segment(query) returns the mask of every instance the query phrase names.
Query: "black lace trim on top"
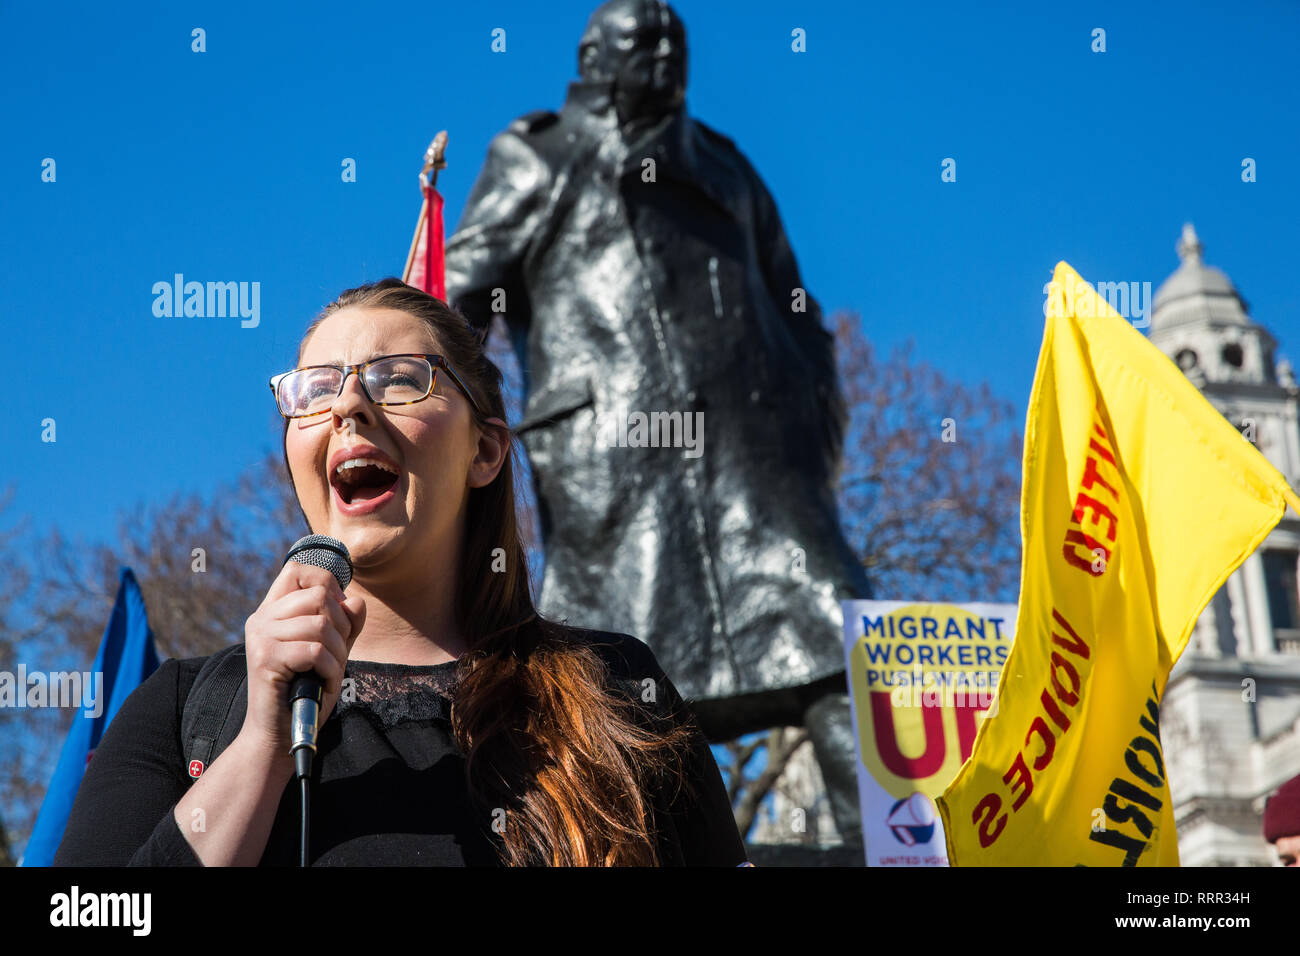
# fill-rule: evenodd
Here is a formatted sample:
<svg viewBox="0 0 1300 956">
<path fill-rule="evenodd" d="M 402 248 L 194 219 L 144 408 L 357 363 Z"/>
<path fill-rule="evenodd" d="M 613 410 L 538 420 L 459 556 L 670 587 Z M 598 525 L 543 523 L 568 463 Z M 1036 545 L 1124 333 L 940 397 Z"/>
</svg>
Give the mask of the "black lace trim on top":
<svg viewBox="0 0 1300 956">
<path fill-rule="evenodd" d="M 450 723 L 450 697 L 455 684 L 458 661 L 454 660 L 435 665 L 412 665 L 350 660 L 345 669 L 344 690 L 334 710 L 340 715 L 361 710 L 373 714 L 386 728 L 413 720 L 441 720 Z"/>
</svg>

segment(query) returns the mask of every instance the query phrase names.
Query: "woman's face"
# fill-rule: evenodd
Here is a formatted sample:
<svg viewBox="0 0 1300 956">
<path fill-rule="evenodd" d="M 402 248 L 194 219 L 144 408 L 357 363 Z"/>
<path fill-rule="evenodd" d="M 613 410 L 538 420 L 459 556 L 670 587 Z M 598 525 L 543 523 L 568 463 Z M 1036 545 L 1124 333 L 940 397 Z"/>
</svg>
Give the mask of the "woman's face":
<svg viewBox="0 0 1300 956">
<path fill-rule="evenodd" d="M 299 500 L 313 530 L 341 540 L 350 551 L 358 579 L 399 579 L 429 572 L 430 555 L 437 564 L 453 563 L 459 551 L 464 511 L 470 489 L 491 483 L 504 461 L 503 435 L 476 426 L 468 400 L 444 372 L 439 370 L 433 392 L 427 399 L 408 405 L 380 406 L 370 403 L 356 374 L 347 374 L 342 392 L 328 412 L 289 421 L 285 450 Z M 426 322 L 397 309 L 356 307 L 339 310 L 322 322 L 308 340 L 298 365 L 349 365 L 400 352 L 442 354 L 442 348 Z M 374 488 L 355 492 L 337 475 L 339 461 L 361 457 L 380 459 L 396 469 L 397 477 L 390 489 L 376 496 Z M 386 483 L 382 473 L 367 470 L 359 473 L 376 476 Z"/>
</svg>

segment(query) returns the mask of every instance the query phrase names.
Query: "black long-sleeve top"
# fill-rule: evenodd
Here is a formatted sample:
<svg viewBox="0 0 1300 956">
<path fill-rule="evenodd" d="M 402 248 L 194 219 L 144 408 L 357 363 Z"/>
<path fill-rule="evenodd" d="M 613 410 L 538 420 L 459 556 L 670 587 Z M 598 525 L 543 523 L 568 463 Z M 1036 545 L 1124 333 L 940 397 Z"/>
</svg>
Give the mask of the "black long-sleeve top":
<svg viewBox="0 0 1300 956">
<path fill-rule="evenodd" d="M 349 661 L 345 672 L 354 684 L 321 727 L 311 800 L 310 862 L 317 866 L 500 865 L 491 817 L 471 804 L 465 779 L 464 757 L 451 734 L 448 693 L 457 662 L 421 666 Z M 180 734 L 182 712 L 192 684 L 206 658 L 169 659 L 128 698 L 107 729 L 88 766 L 53 865 L 201 866 L 172 813 L 191 784 Z M 692 787 L 652 794 L 659 858 L 663 865 L 740 866 L 746 853 L 716 762 L 703 736 L 695 728 L 684 772 Z M 657 701 L 645 705 L 658 715 L 690 715 L 646 644 L 624 634 L 585 632 L 609 669 L 613 687 L 640 701 L 645 677 L 653 680 Z M 300 793 L 296 778 L 284 790 L 261 862 L 263 866 L 299 864 Z"/>
</svg>

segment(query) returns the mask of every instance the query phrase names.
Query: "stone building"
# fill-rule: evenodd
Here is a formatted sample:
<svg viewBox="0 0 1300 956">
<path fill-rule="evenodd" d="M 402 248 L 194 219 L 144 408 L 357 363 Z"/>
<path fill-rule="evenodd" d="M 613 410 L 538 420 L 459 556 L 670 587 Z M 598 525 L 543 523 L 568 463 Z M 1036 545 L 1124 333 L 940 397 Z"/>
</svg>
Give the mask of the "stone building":
<svg viewBox="0 0 1300 956">
<path fill-rule="evenodd" d="M 1277 527 L 1230 578 L 1203 612 L 1184 652 L 1171 674 L 1162 707 L 1161 730 L 1183 865 L 1272 865 L 1278 857 L 1262 837 L 1261 816 L 1265 797 L 1300 770 L 1300 592 L 1297 588 L 1297 563 L 1300 556 L 1300 521 L 1290 509 Z M 1148 333 L 1151 341 L 1172 358 L 1205 396 L 1296 487 L 1300 487 L 1300 394 L 1291 366 L 1275 359 L 1276 342 L 1268 330 L 1251 319 L 1246 303 L 1225 274 L 1203 261 L 1203 247 L 1189 224 L 1176 247 L 1182 263 L 1156 292 Z"/>
</svg>

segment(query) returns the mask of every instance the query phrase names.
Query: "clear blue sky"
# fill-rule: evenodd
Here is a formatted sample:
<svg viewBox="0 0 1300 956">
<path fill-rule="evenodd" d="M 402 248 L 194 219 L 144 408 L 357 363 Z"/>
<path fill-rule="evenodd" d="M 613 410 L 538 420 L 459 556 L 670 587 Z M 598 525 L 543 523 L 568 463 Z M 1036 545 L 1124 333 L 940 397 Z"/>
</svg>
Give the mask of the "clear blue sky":
<svg viewBox="0 0 1300 956">
<path fill-rule="evenodd" d="M 522 112 L 559 105 L 575 72 L 575 46 L 593 2 L 356 5 L 325 0 L 307 7 L 264 3 L 6 5 L 0 15 L 0 91 L 4 112 L 0 202 L 5 271 L 0 309 L 11 359 L 0 433 L 18 516 L 110 541 L 118 508 L 184 491 L 205 494 L 251 466 L 280 440 L 266 377 L 291 365 L 296 341 L 314 313 L 342 289 L 401 270 L 420 201 L 415 180 L 426 143 L 439 128 L 450 130 L 450 164 L 441 181 L 452 229 L 493 134 Z M 1210 262 L 1225 269 L 1292 358 L 1300 358 L 1300 300 L 1294 262 L 1300 202 L 1296 5 L 1289 2 L 1128 4 L 862 4 L 680 0 L 690 48 L 689 110 L 738 142 L 774 192 L 809 288 L 827 309 L 860 309 L 868 335 L 885 346 L 915 336 L 925 357 L 961 380 L 986 381 L 1024 412 L 1042 329 L 1042 287 L 1062 257 L 1090 280 L 1162 281 L 1177 264 L 1173 246 L 1184 220 L 1195 220 Z M 261 325 L 244 330 L 237 319 L 155 318 L 151 286 L 180 272 L 193 279 L 260 282 Z M 1259 182 L 1241 183 L 1240 161 L 1256 158 Z M 57 420 L 57 444 L 40 442 L 42 418 Z M 790 52 L 792 28 L 807 30 L 807 53 Z M 944 157 L 957 159 L 957 183 L 939 181 Z M 205 28 L 207 53 L 191 53 L 191 28 Z M 357 160 L 358 182 L 341 182 L 343 158 Z M 1106 53 L 1090 52 L 1094 27 L 1106 29 Z M 57 160 L 57 182 L 41 182 L 43 158 Z M 494 27 L 506 29 L 507 52 L 490 51 Z"/>
</svg>

